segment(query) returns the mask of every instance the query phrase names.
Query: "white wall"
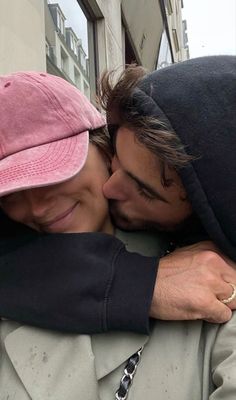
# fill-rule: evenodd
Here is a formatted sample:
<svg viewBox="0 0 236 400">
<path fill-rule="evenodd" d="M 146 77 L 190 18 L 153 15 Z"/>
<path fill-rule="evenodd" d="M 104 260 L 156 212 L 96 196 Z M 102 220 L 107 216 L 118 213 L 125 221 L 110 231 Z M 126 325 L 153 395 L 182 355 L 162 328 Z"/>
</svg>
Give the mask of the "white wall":
<svg viewBox="0 0 236 400">
<path fill-rule="evenodd" d="M 163 23 L 159 1 L 157 0 L 122 0 L 122 8 L 126 25 L 142 65 L 149 70 L 152 70 L 156 68 L 158 52 L 163 29 Z"/>
<path fill-rule="evenodd" d="M 21 70 L 25 70 L 46 71 L 45 31 L 44 20 L 44 1 L 40 0 L 0 0 L 0 73 L 5 74 Z"/>
<path fill-rule="evenodd" d="M 121 7 L 120 0 L 97 0 L 98 5 L 104 18 L 97 21 L 98 49 L 99 71 L 100 73 L 105 69 L 123 68 L 123 46 L 122 35 L 121 12 Z"/>
<path fill-rule="evenodd" d="M 155 69 L 157 61 L 158 52 L 163 26 L 159 0 L 86 0 L 90 7 L 95 9 L 95 2 L 99 9 L 97 24 L 98 50 L 98 56 L 99 74 L 105 69 L 112 69 L 117 68 L 121 70 L 124 66 L 124 35 L 122 23 L 122 18 L 126 30 L 131 38 L 132 44 L 135 48 L 135 52 L 138 56 L 138 58 L 142 65 L 151 70 Z"/>
</svg>

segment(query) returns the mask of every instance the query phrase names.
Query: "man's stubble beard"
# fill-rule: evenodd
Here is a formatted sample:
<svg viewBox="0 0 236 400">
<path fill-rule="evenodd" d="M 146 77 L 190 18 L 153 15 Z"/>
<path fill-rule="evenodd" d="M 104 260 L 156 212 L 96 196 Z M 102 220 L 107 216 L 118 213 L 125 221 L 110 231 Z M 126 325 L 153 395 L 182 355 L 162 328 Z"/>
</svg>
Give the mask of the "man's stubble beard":
<svg viewBox="0 0 236 400">
<path fill-rule="evenodd" d="M 139 219 L 140 220 L 134 220 L 132 219 L 127 215 L 121 211 L 120 210 L 118 206 L 116 201 L 110 201 L 110 212 L 112 221 L 114 225 L 120 229 L 127 231 L 137 231 L 135 230 L 151 231 L 155 230 L 156 231 L 166 231 L 166 230 L 162 225 L 152 222 Z"/>
<path fill-rule="evenodd" d="M 109 207 L 112 221 L 115 226 L 125 231 L 134 231 L 138 230 L 145 231 L 153 231 L 164 232 L 168 233 L 180 231 L 186 227 L 184 226 L 188 226 L 191 221 L 193 215 L 191 215 L 179 223 L 171 227 L 167 227 L 157 222 L 153 221 L 147 221 L 139 219 L 140 220 L 133 220 L 127 215 L 120 210 L 115 200 L 111 200 L 109 203 Z"/>
</svg>

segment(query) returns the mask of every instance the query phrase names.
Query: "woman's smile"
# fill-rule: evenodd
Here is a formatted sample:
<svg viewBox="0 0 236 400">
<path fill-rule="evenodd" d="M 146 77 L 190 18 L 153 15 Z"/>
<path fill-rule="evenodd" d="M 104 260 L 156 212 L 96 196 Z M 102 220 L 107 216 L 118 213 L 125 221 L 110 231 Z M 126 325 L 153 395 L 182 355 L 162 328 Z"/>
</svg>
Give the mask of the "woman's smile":
<svg viewBox="0 0 236 400">
<path fill-rule="evenodd" d="M 75 208 L 79 205 L 79 202 L 76 202 L 73 206 L 69 208 L 64 212 L 58 215 L 54 218 L 49 221 L 42 223 L 43 222 L 38 223 L 36 220 L 35 223 L 38 226 L 40 231 L 45 232 L 51 233 L 63 231 L 66 229 L 67 225 L 70 225 L 71 220 L 74 216 L 74 212 Z"/>
</svg>

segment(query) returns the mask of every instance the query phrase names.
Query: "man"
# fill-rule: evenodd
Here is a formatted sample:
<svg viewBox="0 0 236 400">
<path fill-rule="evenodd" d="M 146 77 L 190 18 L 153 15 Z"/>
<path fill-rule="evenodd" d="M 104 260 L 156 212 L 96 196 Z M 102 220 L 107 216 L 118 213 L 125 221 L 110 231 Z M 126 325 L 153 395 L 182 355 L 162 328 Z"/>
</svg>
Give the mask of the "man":
<svg viewBox="0 0 236 400">
<path fill-rule="evenodd" d="M 219 252 L 213 245 L 207 243 L 181 249 L 160 260 L 158 277 L 156 282 L 156 268 L 159 261 L 127 253 L 119 240 L 100 234 L 63 235 L 43 236 L 35 234 L 29 230 L 25 230 L 23 236 L 17 236 L 24 231 L 22 227 L 17 227 L 19 234 L 12 238 L 12 228 L 6 218 L 2 216 L 1 232 L 0 305 L 0 315 L 12 319 L 18 320 L 42 327 L 80 332 L 98 332 L 117 329 L 147 332 L 149 327 L 148 316 L 166 319 L 195 319 L 202 318 L 216 322 L 224 322 L 231 318 L 231 309 L 235 309 L 236 301 L 231 301 L 226 305 L 220 300 L 231 299 L 232 289 L 228 282 L 236 282 L 236 274 L 230 265 L 230 261 L 220 257 Z M 183 216 L 189 217 L 191 213 L 191 205 L 184 199 L 183 214 L 174 222 L 179 223 Z M 150 185 L 143 185 L 142 190 L 149 191 L 148 195 L 158 195 L 159 199 L 168 205 L 169 200 L 150 190 Z M 117 153 L 120 159 L 124 149 L 120 150 L 120 132 L 117 134 Z M 139 209 L 146 219 L 151 205 L 147 205 Z M 108 197 L 115 197 L 109 191 L 109 187 L 113 181 L 114 176 L 104 189 Z M 140 186 L 137 176 L 129 172 L 128 177 Z M 94 288 L 95 281 L 97 293 L 95 297 L 89 288 Z M 56 269 L 59 278 L 55 282 L 53 273 Z M 133 132 L 131 132 L 129 145 L 133 145 Z M 223 246 L 223 250 L 231 257 L 233 253 L 227 252 L 228 248 Z M 178 194 L 182 196 L 183 187 L 179 186 Z M 2 85 L 2 95 L 8 86 Z M 157 222 L 152 216 L 151 226 Z M 60 309 L 58 314 L 58 300 L 60 296 Z M 135 198 L 133 202 L 134 210 L 137 205 Z M 167 179 L 179 179 L 176 175 Z M 4 103 L 1 110 L 4 114 Z M 174 92 L 171 100 L 175 100 Z M 133 192 L 132 184 L 129 192 Z M 132 281 L 132 294 L 130 289 Z M 168 224 L 173 222 L 171 218 Z"/>
<path fill-rule="evenodd" d="M 231 259 L 236 260 L 236 249 L 235 236 L 236 228 L 234 195 L 236 195 L 235 186 L 234 150 L 236 146 L 235 94 L 234 85 L 236 57 L 219 56 L 192 60 L 155 72 L 144 77 L 142 69 L 132 68 L 125 71 L 113 90 L 109 85 L 109 76 L 103 78 L 103 95 L 115 146 L 115 155 L 112 166 L 112 175 L 103 188 L 106 197 L 111 199 L 111 211 L 118 226 L 128 230 L 152 228 L 171 232 L 176 245 L 199 241 L 210 237 Z"/>
</svg>

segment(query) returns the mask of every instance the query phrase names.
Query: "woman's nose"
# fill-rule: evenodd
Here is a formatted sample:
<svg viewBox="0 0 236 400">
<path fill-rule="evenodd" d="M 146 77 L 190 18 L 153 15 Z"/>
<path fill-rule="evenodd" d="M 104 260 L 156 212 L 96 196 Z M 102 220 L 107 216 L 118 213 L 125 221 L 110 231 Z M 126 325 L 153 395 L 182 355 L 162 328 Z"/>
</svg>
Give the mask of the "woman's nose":
<svg viewBox="0 0 236 400">
<path fill-rule="evenodd" d="M 25 199 L 27 203 L 32 216 L 35 217 L 39 217 L 37 218 L 43 217 L 49 208 L 50 208 L 51 202 L 50 198 L 42 188 L 34 188 L 36 189 L 31 189 L 26 191 L 25 194 Z"/>
</svg>

